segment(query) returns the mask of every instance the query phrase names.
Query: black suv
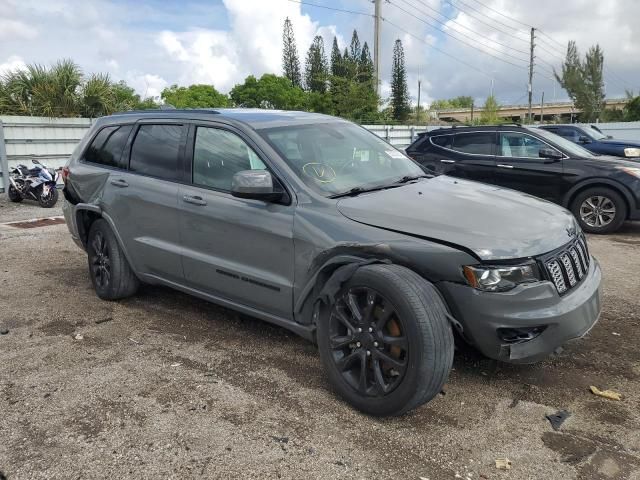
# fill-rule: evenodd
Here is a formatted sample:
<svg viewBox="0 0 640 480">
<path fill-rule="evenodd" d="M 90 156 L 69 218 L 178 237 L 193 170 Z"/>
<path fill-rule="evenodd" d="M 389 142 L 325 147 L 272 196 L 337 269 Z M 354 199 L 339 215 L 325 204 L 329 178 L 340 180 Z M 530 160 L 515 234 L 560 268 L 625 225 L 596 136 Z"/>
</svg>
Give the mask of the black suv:
<svg viewBox="0 0 640 480">
<path fill-rule="evenodd" d="M 640 142 L 613 138 L 604 134 L 597 126 L 593 125 L 586 126 L 569 124 L 565 125 L 553 124 L 555 125 L 545 125 L 538 127 L 556 134 L 574 143 L 579 144 L 593 153 L 599 155 L 609 155 L 621 157 L 640 157 Z"/>
<path fill-rule="evenodd" d="M 529 128 L 518 125 L 486 126 L 443 128 L 421 134 L 406 150 L 407 154 L 419 162 L 428 173 L 449 175 L 515 189 L 556 203 L 569 208 L 578 220 L 583 230 L 592 233 L 609 233 L 618 229 L 625 220 L 640 220 L 640 161 L 613 157 L 597 156 L 585 149 L 553 133 L 537 128 Z"/>
</svg>

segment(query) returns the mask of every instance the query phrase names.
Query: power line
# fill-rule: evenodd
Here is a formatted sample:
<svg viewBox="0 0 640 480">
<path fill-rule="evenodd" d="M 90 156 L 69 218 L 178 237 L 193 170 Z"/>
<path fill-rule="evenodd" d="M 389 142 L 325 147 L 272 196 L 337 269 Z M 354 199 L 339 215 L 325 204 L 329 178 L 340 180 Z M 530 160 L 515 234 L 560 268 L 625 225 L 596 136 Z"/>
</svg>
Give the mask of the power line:
<svg viewBox="0 0 640 480">
<path fill-rule="evenodd" d="M 373 17 L 374 15 L 366 12 L 356 11 L 338 8 L 313 3 L 305 1 L 297 0 L 287 0 L 293 3 L 321 8 L 334 11 L 353 14 L 366 16 Z"/>
<path fill-rule="evenodd" d="M 526 67 L 522 65 L 517 64 L 487 52 L 480 49 L 476 46 L 458 38 L 445 31 L 439 29 L 428 22 L 422 18 L 414 14 L 403 8 L 395 3 L 389 3 L 394 6 L 398 9 L 429 26 L 430 26 L 464 44 L 485 54 L 503 62 L 509 64 L 518 68 L 526 69 Z M 518 60 L 523 61 L 525 60 L 515 57 Z"/>
<path fill-rule="evenodd" d="M 466 8 L 478 13 L 482 16 L 489 19 L 498 24 L 519 33 L 525 33 L 520 29 L 518 29 L 493 18 L 482 11 L 476 8 L 462 0 L 456 0 L 456 4 L 452 0 L 447 0 L 451 5 L 460 10 L 464 11 L 457 3 L 463 4 Z M 526 42 L 527 41 L 510 33 L 506 32 L 500 29 L 494 25 L 488 25 L 493 28 L 505 34 L 510 35 L 522 41 Z M 487 24 L 470 13 L 465 11 L 469 15 L 481 22 Z"/>
<path fill-rule="evenodd" d="M 499 11 L 481 3 L 479 0 L 472 0 L 489 10 L 500 15 L 501 16 L 528 28 L 532 28 L 532 25 L 527 24 L 507 15 L 506 15 Z"/>
<path fill-rule="evenodd" d="M 488 73 L 461 59 L 435 46 L 428 42 L 424 39 L 410 32 L 391 21 L 383 17 L 383 21 L 391 25 L 400 31 L 423 43 L 442 54 L 443 54 L 468 67 L 480 73 L 490 79 L 494 77 Z M 517 88 L 521 88 L 521 87 L 513 83 L 500 78 L 494 80 L 496 80 L 508 84 Z"/>
<path fill-rule="evenodd" d="M 528 51 L 521 50 L 497 41 L 479 33 L 457 21 L 454 18 L 447 16 L 430 6 L 422 0 L 417 0 L 419 4 L 425 7 L 448 20 L 453 23 L 467 30 L 468 30 L 476 35 L 487 39 L 491 42 L 496 44 L 523 54 L 528 55 Z M 444 26 L 448 26 L 446 23 L 438 22 L 443 24 Z M 459 31 L 453 30 L 457 33 Z M 416 10 L 421 11 L 417 9 L 417 7 Z"/>
</svg>

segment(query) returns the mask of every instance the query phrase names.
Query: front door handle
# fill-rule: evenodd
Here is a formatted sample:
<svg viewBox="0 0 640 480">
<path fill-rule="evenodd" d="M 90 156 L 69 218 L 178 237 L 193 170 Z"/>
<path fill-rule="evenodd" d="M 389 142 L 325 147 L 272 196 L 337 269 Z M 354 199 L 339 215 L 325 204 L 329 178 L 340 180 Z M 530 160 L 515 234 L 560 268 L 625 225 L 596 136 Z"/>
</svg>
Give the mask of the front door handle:
<svg viewBox="0 0 640 480">
<path fill-rule="evenodd" d="M 202 197 L 198 196 L 183 195 L 183 199 L 186 203 L 195 204 L 193 205 L 203 206 L 207 205 L 207 203 Z"/>
<path fill-rule="evenodd" d="M 443 163 L 447 164 L 451 164 L 455 163 L 455 160 L 441 159 L 440 162 Z"/>
<path fill-rule="evenodd" d="M 508 169 L 512 169 L 514 168 L 513 165 L 505 164 L 497 164 L 497 167 L 502 168 Z"/>
<path fill-rule="evenodd" d="M 116 179 L 111 179 L 110 182 L 112 185 L 123 188 L 129 186 L 127 182 L 123 179 L 122 178 L 118 178 Z"/>
</svg>

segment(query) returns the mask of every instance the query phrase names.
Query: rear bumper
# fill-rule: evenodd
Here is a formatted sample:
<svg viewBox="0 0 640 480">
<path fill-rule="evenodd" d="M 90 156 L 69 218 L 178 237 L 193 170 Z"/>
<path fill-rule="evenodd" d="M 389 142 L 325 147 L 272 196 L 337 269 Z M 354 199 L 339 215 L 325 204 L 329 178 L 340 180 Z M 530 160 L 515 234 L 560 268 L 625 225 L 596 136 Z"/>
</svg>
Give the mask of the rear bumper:
<svg viewBox="0 0 640 480">
<path fill-rule="evenodd" d="M 454 314 L 463 327 L 466 339 L 488 357 L 507 362 L 518 363 L 531 363 L 542 360 L 567 341 L 583 336 L 594 326 L 598 319 L 601 311 L 600 294 L 601 272 L 598 262 L 593 257 L 588 274 L 574 290 L 561 298 L 552 284 L 546 281 L 528 285 L 521 285 L 509 292 L 495 293 L 481 292 L 465 285 L 446 282 L 439 284 Z M 499 329 L 518 329 L 544 326 L 544 331 L 534 338 L 518 343 L 509 343 L 502 340 L 499 335 Z"/>
</svg>

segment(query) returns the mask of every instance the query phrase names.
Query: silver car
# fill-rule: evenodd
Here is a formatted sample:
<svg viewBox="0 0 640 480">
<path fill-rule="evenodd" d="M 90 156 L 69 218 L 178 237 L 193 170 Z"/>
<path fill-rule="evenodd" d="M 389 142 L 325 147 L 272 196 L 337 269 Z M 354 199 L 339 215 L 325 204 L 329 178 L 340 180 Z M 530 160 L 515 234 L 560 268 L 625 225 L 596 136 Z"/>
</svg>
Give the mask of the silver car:
<svg viewBox="0 0 640 480">
<path fill-rule="evenodd" d="M 361 411 L 375 415 L 400 415 L 435 397 L 447 380 L 454 354 L 454 336 L 474 346 L 486 356 L 508 362 L 536 362 L 567 341 L 583 335 L 595 324 L 600 312 L 600 269 L 571 213 L 556 205 L 512 190 L 444 176 L 431 177 L 403 153 L 361 127 L 344 120 L 323 115 L 298 112 L 227 109 L 218 110 L 166 110 L 122 113 L 99 119 L 83 139 L 64 170 L 65 218 L 74 241 L 88 253 L 88 264 L 97 296 L 110 301 L 133 295 L 141 282 L 167 286 L 277 324 L 317 343 L 328 376 L 337 393 Z"/>
</svg>

